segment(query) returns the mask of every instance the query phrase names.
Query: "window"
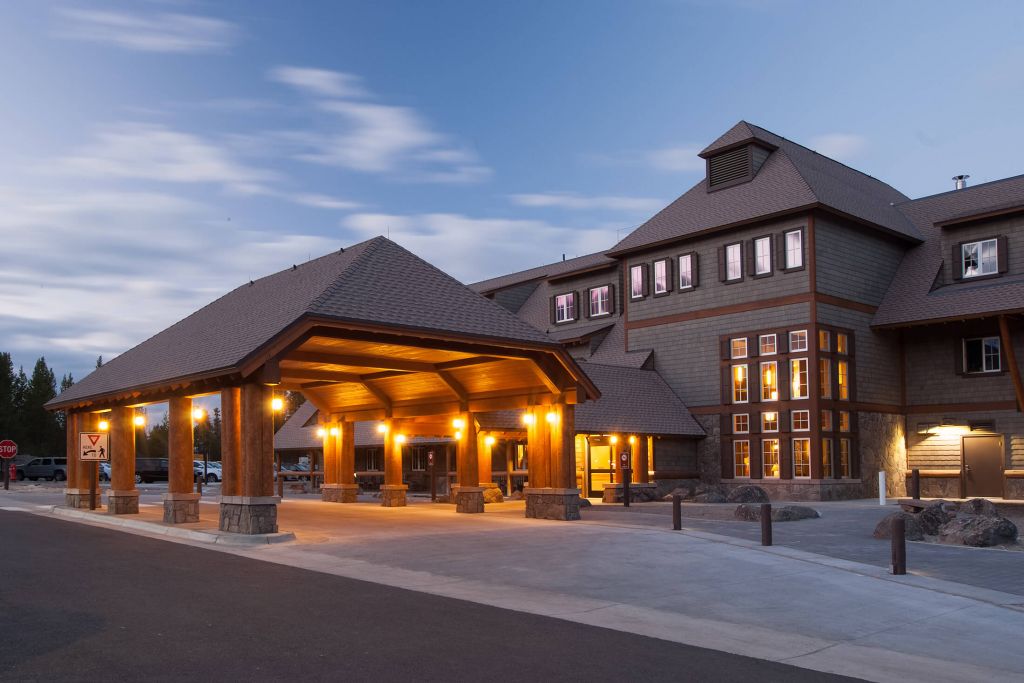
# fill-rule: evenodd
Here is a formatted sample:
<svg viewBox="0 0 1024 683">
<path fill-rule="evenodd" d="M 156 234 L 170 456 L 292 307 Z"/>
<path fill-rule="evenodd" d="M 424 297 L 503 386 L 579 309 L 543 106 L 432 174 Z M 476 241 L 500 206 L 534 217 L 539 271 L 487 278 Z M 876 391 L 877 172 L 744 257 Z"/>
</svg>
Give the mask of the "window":
<svg viewBox="0 0 1024 683">
<path fill-rule="evenodd" d="M 808 398 L 808 361 L 805 357 L 800 359 L 790 359 L 790 366 L 791 384 L 790 397 L 793 399 L 804 399 Z"/>
<path fill-rule="evenodd" d="M 831 399 L 832 395 L 831 370 L 831 361 L 826 358 L 820 358 L 819 364 L 820 397 L 824 399 Z"/>
<path fill-rule="evenodd" d="M 635 265 L 630 268 L 631 299 L 639 299 L 645 297 L 645 284 L 644 269 L 643 265 Z"/>
<path fill-rule="evenodd" d="M 810 414 L 808 410 L 794 410 L 791 414 L 791 425 L 792 431 L 810 431 Z"/>
<path fill-rule="evenodd" d="M 827 352 L 831 351 L 831 333 L 827 330 L 819 330 L 818 334 L 819 340 L 819 349 L 822 351 Z"/>
<path fill-rule="evenodd" d="M 833 430 L 833 412 L 830 410 L 822 410 L 821 413 L 821 431 L 829 432 Z"/>
<path fill-rule="evenodd" d="M 749 441 L 733 441 L 734 461 L 734 477 L 750 477 L 749 467 L 750 453 L 750 446 Z"/>
<path fill-rule="evenodd" d="M 749 414 L 733 414 L 733 434 L 740 434 L 749 433 Z"/>
<path fill-rule="evenodd" d="M 785 269 L 792 269 L 802 267 L 803 263 L 802 234 L 802 230 L 793 230 L 784 233 L 785 239 Z"/>
<path fill-rule="evenodd" d="M 839 432 L 850 432 L 850 413 L 847 411 L 839 411 Z"/>
<path fill-rule="evenodd" d="M 611 289 L 609 285 L 597 287 L 590 289 L 589 313 L 590 317 L 596 317 L 611 314 Z"/>
<path fill-rule="evenodd" d="M 985 373 L 1001 371 L 1001 346 L 999 337 L 984 337 L 986 338 L 963 339 L 963 368 L 966 373 Z"/>
<path fill-rule="evenodd" d="M 761 373 L 761 401 L 774 401 L 778 400 L 778 389 L 777 382 L 778 378 L 777 365 L 777 361 L 770 361 L 760 363 Z"/>
<path fill-rule="evenodd" d="M 366 471 L 381 471 L 383 468 L 383 461 L 381 449 L 377 448 L 371 448 L 366 450 L 365 455 Z"/>
<path fill-rule="evenodd" d="M 775 334 L 759 335 L 759 343 L 760 355 L 773 355 L 777 353 L 777 340 Z"/>
<path fill-rule="evenodd" d="M 837 361 L 838 400 L 849 400 L 849 380 L 848 361 Z"/>
<path fill-rule="evenodd" d="M 555 296 L 555 323 L 568 322 L 574 320 L 575 314 L 575 292 L 562 294 Z"/>
<path fill-rule="evenodd" d="M 730 357 L 734 359 L 746 358 L 748 354 L 748 345 L 747 338 L 742 337 L 740 338 L 734 338 L 730 340 Z"/>
<path fill-rule="evenodd" d="M 761 412 L 762 428 L 762 432 L 775 432 L 779 431 L 778 416 L 778 412 Z"/>
<path fill-rule="evenodd" d="M 696 263 L 696 256 L 693 254 L 683 254 L 679 259 L 679 289 L 684 290 L 691 289 L 696 286 L 696 279 L 693 277 Z"/>
<path fill-rule="evenodd" d="M 841 476 L 847 478 L 851 477 L 851 440 L 847 438 L 839 439 L 839 468 Z"/>
<path fill-rule="evenodd" d="M 837 333 L 836 338 L 836 349 L 837 353 L 844 354 L 848 354 L 848 338 L 847 334 L 843 333 Z"/>
<path fill-rule="evenodd" d="M 766 478 L 779 478 L 779 439 L 766 439 L 762 441 L 762 476 Z"/>
<path fill-rule="evenodd" d="M 745 403 L 749 402 L 748 387 L 747 365 L 736 365 L 732 367 L 733 397 L 733 403 Z"/>
<path fill-rule="evenodd" d="M 822 440 L 822 474 L 823 478 L 831 478 L 833 475 L 832 463 L 833 453 L 833 443 L 832 439 L 826 438 Z"/>
<path fill-rule="evenodd" d="M 794 478 L 810 478 L 810 440 L 806 438 L 793 438 L 792 443 L 793 471 Z"/>
<path fill-rule="evenodd" d="M 755 273 L 756 275 L 770 274 L 772 269 L 771 252 L 771 237 L 762 237 L 754 240 Z"/>
<path fill-rule="evenodd" d="M 668 259 L 661 259 L 654 262 L 654 291 L 655 295 L 668 293 L 669 289 Z"/>
<path fill-rule="evenodd" d="M 414 447 L 412 450 L 412 471 L 424 471 L 428 468 L 429 462 L 429 455 L 430 447 Z"/>
<path fill-rule="evenodd" d="M 732 281 L 741 279 L 743 270 L 742 257 L 742 244 L 736 243 L 737 244 L 726 245 L 725 250 L 726 281 Z"/>
<path fill-rule="evenodd" d="M 799 331 L 793 331 L 789 332 L 790 352 L 802 352 L 808 350 L 807 334 L 806 330 L 801 330 Z"/>
<path fill-rule="evenodd" d="M 989 239 L 981 241 L 961 244 L 961 254 L 962 276 L 968 278 L 999 273 L 997 239 Z"/>
</svg>

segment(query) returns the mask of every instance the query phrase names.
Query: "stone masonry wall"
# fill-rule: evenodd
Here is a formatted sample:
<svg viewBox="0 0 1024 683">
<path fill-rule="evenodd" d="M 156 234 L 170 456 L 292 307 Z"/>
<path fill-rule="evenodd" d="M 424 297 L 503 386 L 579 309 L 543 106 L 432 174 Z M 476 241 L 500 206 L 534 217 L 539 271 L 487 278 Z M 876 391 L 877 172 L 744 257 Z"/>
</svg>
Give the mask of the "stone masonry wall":
<svg viewBox="0 0 1024 683">
<path fill-rule="evenodd" d="M 886 471 L 886 496 L 891 497 L 898 497 L 906 495 L 905 475 L 907 464 L 905 441 L 905 419 L 903 415 L 869 412 L 858 412 L 859 447 L 861 462 L 861 478 L 863 482 L 863 495 L 869 497 L 878 496 L 878 471 Z"/>
</svg>

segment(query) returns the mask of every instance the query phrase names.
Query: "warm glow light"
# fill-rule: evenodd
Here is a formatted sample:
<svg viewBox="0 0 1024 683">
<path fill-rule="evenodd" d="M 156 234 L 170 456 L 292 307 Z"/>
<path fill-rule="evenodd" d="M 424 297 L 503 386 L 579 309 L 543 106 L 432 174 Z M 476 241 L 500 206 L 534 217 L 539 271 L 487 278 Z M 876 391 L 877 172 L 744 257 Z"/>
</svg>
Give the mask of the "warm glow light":
<svg viewBox="0 0 1024 683">
<path fill-rule="evenodd" d="M 137 426 L 144 426 L 146 421 L 145 416 L 141 415 L 136 415 L 133 420 L 134 424 Z"/>
<path fill-rule="evenodd" d="M 452 421 L 453 427 L 457 430 L 462 430 L 465 426 L 465 422 L 461 418 L 457 418 Z"/>
<path fill-rule="evenodd" d="M 284 406 L 283 399 L 276 397 L 272 398 L 271 406 L 273 411 L 278 412 L 282 410 Z"/>
<path fill-rule="evenodd" d="M 381 434 L 383 434 L 387 432 L 387 425 L 383 423 L 379 423 L 377 427 L 377 432 Z"/>
<path fill-rule="evenodd" d="M 195 421 L 199 421 L 203 420 L 206 414 L 202 408 L 197 408 L 193 410 L 192 416 Z"/>
<path fill-rule="evenodd" d="M 323 428 L 318 428 L 317 433 L 318 438 L 323 438 L 325 437 L 327 433 L 325 429 Z"/>
<path fill-rule="evenodd" d="M 332 436 L 338 436 L 340 430 L 336 427 L 331 427 L 329 430 L 329 434 Z"/>
<path fill-rule="evenodd" d="M 558 421 L 558 416 L 556 412 L 552 411 L 547 413 L 546 417 L 547 423 L 553 424 Z"/>
<path fill-rule="evenodd" d="M 614 445 L 618 443 L 618 437 L 616 436 L 611 436 L 609 442 L 613 445 Z"/>
<path fill-rule="evenodd" d="M 98 428 L 102 431 L 107 431 L 109 428 L 109 422 L 105 420 L 101 420 L 98 424 Z"/>
<path fill-rule="evenodd" d="M 485 439 L 485 444 L 488 446 L 492 446 L 496 443 L 495 437 L 488 435 Z"/>
<path fill-rule="evenodd" d="M 462 438 L 462 434 L 461 431 L 456 431 L 454 435 L 454 437 L 456 440 L 460 440 Z"/>
<path fill-rule="evenodd" d="M 535 416 L 531 413 L 523 413 L 523 423 L 527 425 L 532 425 L 535 421 Z"/>
<path fill-rule="evenodd" d="M 746 367 L 742 365 L 734 366 L 734 374 L 735 378 L 739 381 L 743 381 L 746 375 Z"/>
<path fill-rule="evenodd" d="M 636 437 L 631 435 L 630 437 L 629 435 L 628 441 L 630 444 L 634 444 L 636 441 Z"/>
<path fill-rule="evenodd" d="M 772 412 L 766 412 L 765 414 L 764 412 L 764 417 L 768 422 L 772 422 L 776 421 L 776 413 Z"/>
<path fill-rule="evenodd" d="M 772 370 L 770 366 L 765 368 L 764 378 L 765 384 L 769 385 L 773 385 L 773 374 Z"/>
<path fill-rule="evenodd" d="M 397 444 L 402 444 L 406 442 L 406 436 L 403 434 L 399 434 L 395 436 L 395 440 Z"/>
</svg>

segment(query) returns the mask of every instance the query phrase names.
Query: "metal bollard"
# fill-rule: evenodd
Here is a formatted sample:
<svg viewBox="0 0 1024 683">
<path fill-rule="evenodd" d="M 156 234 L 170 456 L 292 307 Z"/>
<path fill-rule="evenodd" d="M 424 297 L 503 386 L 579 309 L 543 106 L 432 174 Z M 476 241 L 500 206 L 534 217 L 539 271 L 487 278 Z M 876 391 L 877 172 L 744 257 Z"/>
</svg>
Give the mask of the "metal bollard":
<svg viewBox="0 0 1024 683">
<path fill-rule="evenodd" d="M 771 510 L 771 503 L 766 503 L 760 505 L 761 539 L 761 546 L 773 546 Z"/>
<path fill-rule="evenodd" d="M 906 552 L 905 521 L 901 516 L 893 520 L 891 541 L 892 559 L 891 571 L 893 575 L 906 575 Z"/>
<path fill-rule="evenodd" d="M 672 508 L 673 530 L 681 531 L 681 504 L 682 498 L 681 494 L 674 494 L 672 498 Z"/>
<path fill-rule="evenodd" d="M 911 473 L 911 495 L 914 500 L 920 500 L 920 469 L 913 469 Z"/>
<path fill-rule="evenodd" d="M 203 481 L 201 477 L 197 479 L 196 484 L 196 492 L 200 495 L 202 495 L 203 491 Z"/>
</svg>

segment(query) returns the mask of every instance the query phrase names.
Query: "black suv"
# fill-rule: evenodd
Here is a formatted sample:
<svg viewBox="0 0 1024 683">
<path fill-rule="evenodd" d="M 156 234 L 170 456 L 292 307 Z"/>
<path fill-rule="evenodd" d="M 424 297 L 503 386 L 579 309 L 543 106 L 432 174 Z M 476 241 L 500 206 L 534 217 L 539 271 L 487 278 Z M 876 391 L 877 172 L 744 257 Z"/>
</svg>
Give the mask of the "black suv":
<svg viewBox="0 0 1024 683">
<path fill-rule="evenodd" d="M 66 481 L 67 465 L 66 458 L 35 458 L 16 467 L 15 478 L 19 481 L 27 479 L 34 481 L 40 479 L 51 479 L 55 481 Z"/>
<path fill-rule="evenodd" d="M 169 476 L 168 471 L 168 459 L 150 458 L 141 458 L 136 461 L 136 483 L 150 483 L 156 481 L 167 481 Z"/>
</svg>

